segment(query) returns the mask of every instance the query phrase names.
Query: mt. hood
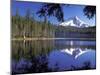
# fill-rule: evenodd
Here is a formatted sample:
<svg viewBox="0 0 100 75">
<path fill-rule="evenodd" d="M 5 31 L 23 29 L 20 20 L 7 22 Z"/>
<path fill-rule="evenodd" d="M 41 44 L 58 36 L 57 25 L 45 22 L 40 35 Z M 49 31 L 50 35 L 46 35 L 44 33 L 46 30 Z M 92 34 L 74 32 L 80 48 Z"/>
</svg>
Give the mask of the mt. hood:
<svg viewBox="0 0 100 75">
<path fill-rule="evenodd" d="M 66 21 L 59 24 L 59 25 L 64 26 L 71 26 L 80 28 L 89 27 L 89 25 L 81 20 L 76 16 L 71 18 L 70 18 Z"/>
</svg>

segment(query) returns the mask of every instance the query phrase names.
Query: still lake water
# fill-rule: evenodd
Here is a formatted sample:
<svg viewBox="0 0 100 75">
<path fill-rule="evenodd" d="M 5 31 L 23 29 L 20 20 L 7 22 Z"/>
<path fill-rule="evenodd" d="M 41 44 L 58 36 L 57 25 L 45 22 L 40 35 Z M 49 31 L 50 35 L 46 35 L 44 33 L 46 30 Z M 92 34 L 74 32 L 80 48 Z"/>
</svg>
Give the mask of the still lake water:
<svg viewBox="0 0 100 75">
<path fill-rule="evenodd" d="M 18 74 L 23 73 L 35 73 L 50 72 L 61 71 L 65 71 L 82 70 L 95 69 L 96 67 L 96 42 L 94 41 L 88 41 L 72 40 L 66 40 L 62 39 L 64 40 L 42 40 L 26 41 L 12 41 L 12 56 L 11 60 L 12 59 L 11 63 L 12 73 L 15 74 L 20 73 Z"/>
</svg>

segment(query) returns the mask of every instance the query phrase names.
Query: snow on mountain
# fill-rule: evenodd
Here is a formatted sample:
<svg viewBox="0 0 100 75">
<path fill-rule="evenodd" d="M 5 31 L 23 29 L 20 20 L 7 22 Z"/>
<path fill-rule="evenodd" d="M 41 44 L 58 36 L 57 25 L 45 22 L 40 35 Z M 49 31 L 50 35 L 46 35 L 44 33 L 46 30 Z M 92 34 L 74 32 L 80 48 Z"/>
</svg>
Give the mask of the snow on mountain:
<svg viewBox="0 0 100 75">
<path fill-rule="evenodd" d="M 81 20 L 76 16 L 71 18 L 70 18 L 66 21 L 59 24 L 59 25 L 64 26 L 72 26 L 81 28 L 88 27 L 89 27 L 89 25 Z"/>
</svg>

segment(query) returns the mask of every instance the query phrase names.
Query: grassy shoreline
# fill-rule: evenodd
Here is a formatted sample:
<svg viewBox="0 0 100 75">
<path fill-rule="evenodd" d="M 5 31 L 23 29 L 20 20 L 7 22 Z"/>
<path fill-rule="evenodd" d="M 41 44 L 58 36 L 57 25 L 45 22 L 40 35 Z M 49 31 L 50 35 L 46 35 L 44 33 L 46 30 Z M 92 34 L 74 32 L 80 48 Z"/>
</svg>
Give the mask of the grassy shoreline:
<svg viewBox="0 0 100 75">
<path fill-rule="evenodd" d="M 14 41 L 20 40 L 18 41 L 23 40 L 91 40 L 92 41 L 97 39 L 95 38 L 13 38 L 10 40 L 16 40 Z"/>
</svg>

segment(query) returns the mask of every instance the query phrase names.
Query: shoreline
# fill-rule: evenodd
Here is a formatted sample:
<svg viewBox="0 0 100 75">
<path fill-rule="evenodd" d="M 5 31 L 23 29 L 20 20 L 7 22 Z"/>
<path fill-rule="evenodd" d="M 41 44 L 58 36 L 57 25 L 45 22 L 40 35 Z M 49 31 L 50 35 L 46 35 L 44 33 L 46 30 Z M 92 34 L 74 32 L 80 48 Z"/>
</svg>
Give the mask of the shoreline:
<svg viewBox="0 0 100 75">
<path fill-rule="evenodd" d="M 31 40 L 29 41 L 34 40 L 88 40 L 95 41 L 97 39 L 95 38 L 12 38 L 11 40 L 15 41 L 13 40 L 17 41 L 18 39 L 19 41 L 22 40 L 26 40 L 24 41 Z"/>
</svg>

